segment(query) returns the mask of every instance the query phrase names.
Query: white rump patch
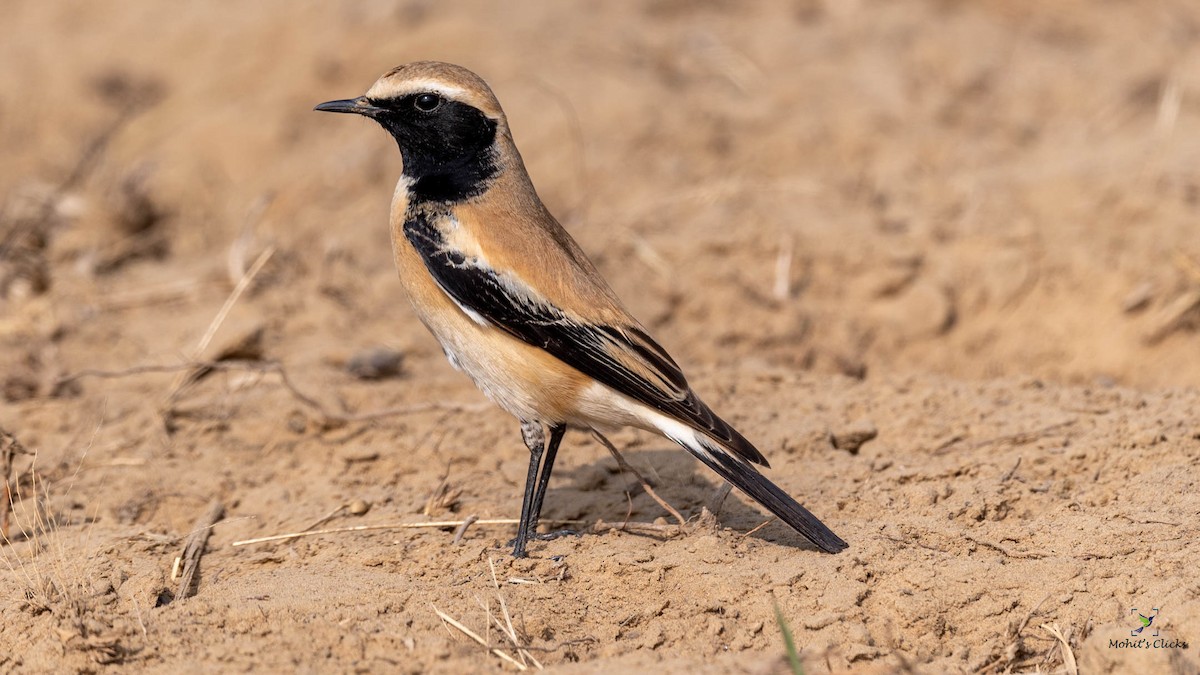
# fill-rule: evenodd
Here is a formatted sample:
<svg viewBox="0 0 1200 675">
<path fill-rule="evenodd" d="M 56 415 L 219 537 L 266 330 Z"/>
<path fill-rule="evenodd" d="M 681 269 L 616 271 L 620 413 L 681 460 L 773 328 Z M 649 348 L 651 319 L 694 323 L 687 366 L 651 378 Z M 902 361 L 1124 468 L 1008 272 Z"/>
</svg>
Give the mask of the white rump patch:
<svg viewBox="0 0 1200 675">
<path fill-rule="evenodd" d="M 708 457 L 713 457 L 714 448 L 719 448 L 718 444 L 702 439 L 702 434 L 689 426 L 598 382 L 594 382 L 584 392 L 580 399 L 581 424 L 598 428 L 615 427 L 630 425 L 659 433 L 696 455 Z"/>
</svg>

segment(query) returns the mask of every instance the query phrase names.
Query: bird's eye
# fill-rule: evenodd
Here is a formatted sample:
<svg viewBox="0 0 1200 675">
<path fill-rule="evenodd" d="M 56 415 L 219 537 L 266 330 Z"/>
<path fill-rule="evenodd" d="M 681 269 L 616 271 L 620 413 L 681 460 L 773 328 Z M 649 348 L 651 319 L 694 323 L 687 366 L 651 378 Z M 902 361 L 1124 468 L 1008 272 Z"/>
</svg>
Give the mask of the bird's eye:
<svg viewBox="0 0 1200 675">
<path fill-rule="evenodd" d="M 429 93 L 425 93 L 417 96 L 414 100 L 414 107 L 423 112 L 431 112 L 438 108 L 442 102 L 442 98 L 437 95 Z"/>
</svg>

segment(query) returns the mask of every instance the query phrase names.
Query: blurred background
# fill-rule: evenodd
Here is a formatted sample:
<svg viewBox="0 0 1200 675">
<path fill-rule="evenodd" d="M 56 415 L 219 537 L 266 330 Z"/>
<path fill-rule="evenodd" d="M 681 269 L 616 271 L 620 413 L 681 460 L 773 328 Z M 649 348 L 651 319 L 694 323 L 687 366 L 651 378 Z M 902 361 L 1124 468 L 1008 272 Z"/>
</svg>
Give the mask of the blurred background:
<svg viewBox="0 0 1200 675">
<path fill-rule="evenodd" d="M 0 529 L 19 541 L 0 550 L 0 646 L 0 670 L 93 672 L 98 663 L 195 670 L 197 654 L 241 670 L 289 671 L 313 662 L 337 671 L 473 672 L 498 659 L 447 632 L 433 605 L 492 636 L 479 598 L 507 597 L 524 638 L 547 663 L 610 672 L 766 672 L 783 666 L 776 611 L 791 620 L 809 670 L 1050 671 L 1077 648 L 1087 673 L 1188 669 L 1180 650 L 1135 650 L 1157 663 L 1132 665 L 1107 640 L 1130 635 L 1129 607 L 1164 607 L 1163 635 L 1194 637 L 1200 298 L 1200 4 L 1194 0 L 863 0 L 567 2 L 308 1 L 114 2 L 0 0 L 0 467 L 15 498 L 0 501 Z M 855 546 L 846 556 L 809 555 L 786 528 L 732 497 L 721 503 L 711 475 L 664 440 L 626 431 L 612 438 L 683 514 L 718 513 L 665 540 L 617 532 L 548 542 L 530 560 L 514 561 L 502 551 L 509 527 L 477 525 L 453 544 L 450 531 L 377 531 L 234 548 L 233 541 L 319 526 L 516 515 L 528 460 L 512 419 L 484 401 L 414 318 L 394 272 L 386 219 L 401 159 L 390 137 L 368 120 L 312 112 L 315 103 L 358 95 L 393 65 L 420 59 L 450 60 L 480 73 L 496 90 L 540 195 L 711 404 L 769 454 L 775 479 Z M 653 521 L 665 513 L 594 442 L 570 434 L 547 501 L 547 519 Z M 212 503 L 227 513 L 208 543 L 198 595 L 172 604 L 172 563 L 192 534 L 208 533 Z"/>
<path fill-rule="evenodd" d="M 263 327 L 269 355 L 305 366 L 373 342 L 436 354 L 412 320 L 392 270 L 385 221 L 400 156 L 382 131 L 367 122 L 312 113 L 315 102 L 358 95 L 392 65 L 422 58 L 467 65 L 494 85 L 542 197 L 600 266 L 632 309 L 686 366 L 787 366 L 862 377 L 877 373 L 935 372 L 970 378 L 1024 375 L 1076 383 L 1154 387 L 1200 384 L 1196 329 L 1200 312 L 1200 70 L 1197 63 L 1200 6 L 1190 2 L 732 2 L 549 3 L 429 2 L 92 3 L 63 0 L 51 3 L 3 2 L 0 84 L 0 368 L 7 402 L 50 394 L 54 377 L 86 367 L 112 368 L 190 353 L 221 302 L 264 250 L 273 251 L 221 330 L 236 333 L 242 323 Z"/>
</svg>

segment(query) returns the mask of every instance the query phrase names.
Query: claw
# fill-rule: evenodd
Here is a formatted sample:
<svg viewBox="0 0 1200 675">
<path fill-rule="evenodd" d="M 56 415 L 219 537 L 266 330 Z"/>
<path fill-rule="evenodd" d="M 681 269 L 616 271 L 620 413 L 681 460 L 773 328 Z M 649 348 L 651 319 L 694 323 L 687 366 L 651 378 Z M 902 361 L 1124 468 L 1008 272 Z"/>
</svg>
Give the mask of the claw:
<svg viewBox="0 0 1200 675">
<path fill-rule="evenodd" d="M 563 529 L 555 531 L 543 533 L 533 533 L 529 534 L 526 540 L 546 541 L 550 541 L 567 536 L 582 536 L 583 532 L 569 529 Z M 519 539 L 513 538 L 506 543 L 506 546 L 514 548 L 514 557 L 521 558 L 528 557 L 523 547 L 518 553 L 515 549 Z"/>
</svg>

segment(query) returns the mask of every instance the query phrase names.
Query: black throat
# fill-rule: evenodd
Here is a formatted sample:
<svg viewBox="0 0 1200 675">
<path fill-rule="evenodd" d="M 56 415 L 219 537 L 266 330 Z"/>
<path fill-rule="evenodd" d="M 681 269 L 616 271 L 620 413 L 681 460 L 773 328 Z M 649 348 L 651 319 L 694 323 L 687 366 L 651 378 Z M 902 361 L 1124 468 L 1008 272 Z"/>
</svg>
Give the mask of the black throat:
<svg viewBox="0 0 1200 675">
<path fill-rule="evenodd" d="M 472 106 L 454 101 L 444 101 L 435 112 L 423 112 L 413 108 L 411 95 L 397 99 L 371 102 L 385 111 L 374 117 L 396 140 L 403 158 L 403 174 L 410 180 L 409 193 L 410 201 L 453 203 L 465 201 L 484 192 L 500 170 L 495 145 L 497 123 Z"/>
</svg>

